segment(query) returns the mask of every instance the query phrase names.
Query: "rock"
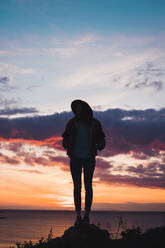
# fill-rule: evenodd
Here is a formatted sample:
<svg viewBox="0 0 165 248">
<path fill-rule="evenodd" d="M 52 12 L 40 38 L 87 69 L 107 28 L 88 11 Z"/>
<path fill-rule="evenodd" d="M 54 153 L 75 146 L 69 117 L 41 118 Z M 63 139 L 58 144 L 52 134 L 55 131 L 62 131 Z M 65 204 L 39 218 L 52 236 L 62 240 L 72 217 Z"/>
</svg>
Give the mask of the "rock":
<svg viewBox="0 0 165 248">
<path fill-rule="evenodd" d="M 109 232 L 106 230 L 101 229 L 95 225 L 94 224 L 88 225 L 81 224 L 77 226 L 72 226 L 64 232 L 63 236 L 59 239 L 60 238 L 56 238 L 50 241 L 48 247 L 52 247 L 57 248 L 55 247 L 66 248 L 93 248 L 108 247 L 109 242 L 110 240 L 109 236 L 110 236 Z M 54 243 L 54 247 L 53 245 Z"/>
</svg>

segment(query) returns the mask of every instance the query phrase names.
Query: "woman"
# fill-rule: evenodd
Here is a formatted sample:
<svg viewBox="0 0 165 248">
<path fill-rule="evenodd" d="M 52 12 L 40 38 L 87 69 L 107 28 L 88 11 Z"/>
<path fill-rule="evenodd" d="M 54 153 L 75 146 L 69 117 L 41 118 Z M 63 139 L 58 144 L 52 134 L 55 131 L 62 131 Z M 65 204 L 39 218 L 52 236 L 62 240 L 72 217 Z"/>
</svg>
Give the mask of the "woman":
<svg viewBox="0 0 165 248">
<path fill-rule="evenodd" d="M 85 198 L 85 212 L 83 222 L 89 224 L 89 215 L 91 208 L 93 196 L 92 181 L 94 171 L 95 167 L 95 157 L 97 154 L 97 150 L 103 150 L 105 146 L 105 135 L 102 129 L 102 125 L 97 119 L 93 118 L 93 112 L 90 106 L 84 101 L 79 99 L 75 99 L 71 104 L 71 108 L 75 116 L 69 120 L 66 126 L 64 133 L 62 134 L 63 140 L 63 147 L 67 150 L 67 154 L 70 158 L 70 168 L 74 186 L 74 198 L 75 208 L 77 215 L 75 225 L 79 224 L 82 220 L 81 213 L 81 180 L 82 168 L 84 172 Z"/>
</svg>

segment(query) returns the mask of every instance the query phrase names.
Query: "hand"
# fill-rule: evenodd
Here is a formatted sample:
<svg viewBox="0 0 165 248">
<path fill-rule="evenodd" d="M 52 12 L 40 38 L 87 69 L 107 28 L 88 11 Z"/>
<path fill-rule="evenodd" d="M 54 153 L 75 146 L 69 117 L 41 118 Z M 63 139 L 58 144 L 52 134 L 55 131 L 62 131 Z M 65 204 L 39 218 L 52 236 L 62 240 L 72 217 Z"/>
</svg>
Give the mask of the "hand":
<svg viewBox="0 0 165 248">
<path fill-rule="evenodd" d="M 96 146 L 99 151 L 103 150 L 105 146 L 104 144 L 97 144 Z"/>
</svg>

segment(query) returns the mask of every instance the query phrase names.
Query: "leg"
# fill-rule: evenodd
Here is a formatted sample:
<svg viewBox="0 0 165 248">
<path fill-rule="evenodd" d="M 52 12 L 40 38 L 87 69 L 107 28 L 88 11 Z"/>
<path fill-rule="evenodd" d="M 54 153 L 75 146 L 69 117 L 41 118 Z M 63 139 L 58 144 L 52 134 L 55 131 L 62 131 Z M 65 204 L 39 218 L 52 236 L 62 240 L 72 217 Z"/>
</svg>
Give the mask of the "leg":
<svg viewBox="0 0 165 248">
<path fill-rule="evenodd" d="M 84 172 L 84 176 L 85 192 L 85 214 L 87 214 L 88 215 L 90 211 L 92 203 L 93 195 L 92 183 L 93 175 L 95 167 L 95 157 L 90 157 L 92 158 L 85 159 L 83 164 Z"/>
<path fill-rule="evenodd" d="M 70 168 L 73 181 L 74 187 L 74 197 L 75 209 L 77 213 L 81 213 L 81 179 L 82 167 L 82 163 L 81 159 L 75 158 L 71 158 L 70 161 Z"/>
</svg>

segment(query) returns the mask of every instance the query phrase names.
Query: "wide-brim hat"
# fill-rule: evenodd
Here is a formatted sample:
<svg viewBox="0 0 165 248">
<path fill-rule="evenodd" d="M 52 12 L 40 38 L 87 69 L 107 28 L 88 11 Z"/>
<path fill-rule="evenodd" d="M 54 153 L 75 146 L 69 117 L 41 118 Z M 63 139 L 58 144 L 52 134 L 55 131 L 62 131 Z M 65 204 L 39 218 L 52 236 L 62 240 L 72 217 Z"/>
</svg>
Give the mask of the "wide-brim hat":
<svg viewBox="0 0 165 248">
<path fill-rule="evenodd" d="M 72 101 L 71 106 L 71 108 L 74 114 L 76 114 L 75 110 L 76 110 L 78 104 L 81 104 L 83 109 L 85 109 L 85 110 L 92 118 L 93 114 L 93 113 L 92 109 L 87 102 L 84 101 L 79 99 L 75 99 L 77 100 Z"/>
</svg>

